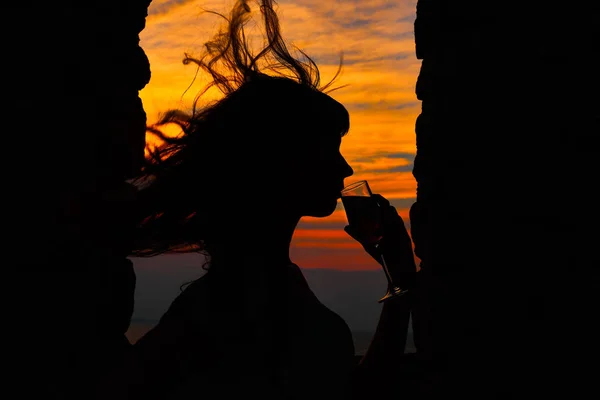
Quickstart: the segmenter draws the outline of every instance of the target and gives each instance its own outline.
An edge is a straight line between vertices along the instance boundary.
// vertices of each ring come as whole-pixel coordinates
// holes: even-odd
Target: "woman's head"
[[[206,53],[202,58],[185,57],[185,63],[194,63],[213,76],[212,86],[218,87],[224,95],[221,100],[203,107],[198,106],[202,93],[198,96],[191,113],[170,110],[159,123],[148,130],[163,139],[164,144],[152,150],[143,179],[151,179],[151,184],[141,192],[143,222],[140,227],[141,243],[139,255],[150,255],[195,244],[212,236],[218,236],[236,218],[246,218],[251,213],[260,216],[280,217],[282,211],[291,215],[323,217],[333,212],[345,178],[353,172],[339,152],[340,139],[349,129],[348,110],[325,93],[331,83],[321,87],[317,65],[305,55],[302,61],[290,55],[280,35],[277,17],[270,1],[261,1],[267,44],[256,56],[252,56],[244,35],[243,28],[250,11],[246,1],[237,1],[228,20],[227,29],[219,32],[206,46]],[[183,134],[176,138],[169,138],[162,133],[161,126],[172,123],[179,124]]]
[[[231,162],[234,174],[238,179],[235,188],[244,188],[243,192],[254,198],[244,201],[258,201],[253,206],[257,211],[266,212],[261,206],[273,209],[280,205],[290,212],[294,212],[299,216],[310,216],[321,217],[329,215],[333,212],[345,178],[352,174],[352,170],[340,153],[341,138],[349,131],[349,118],[347,110],[339,103],[322,92],[285,78],[262,77],[258,82],[243,84],[236,94],[242,97],[238,107],[231,104],[232,115],[246,103],[246,110],[241,113],[240,120],[233,123],[230,131],[241,133],[244,137],[226,147],[236,149],[236,159]],[[229,188],[223,187],[223,193],[229,192]]]

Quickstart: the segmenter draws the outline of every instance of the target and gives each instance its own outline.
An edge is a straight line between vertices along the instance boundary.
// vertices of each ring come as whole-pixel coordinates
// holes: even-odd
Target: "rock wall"
[[[5,343],[9,343],[6,360],[22,398],[91,398],[90,392],[119,356],[133,306],[134,273],[126,255],[128,191],[123,181],[140,171],[144,157],[146,117],[138,93],[150,80],[149,62],[139,43],[139,33],[143,30],[150,0],[114,0],[92,1],[59,0],[51,1],[12,2],[4,7],[5,22],[1,28],[3,40],[4,149],[3,156],[5,249],[3,263],[6,283]]]
[[[590,383],[587,363],[598,354],[596,341],[600,258],[596,249],[600,239],[600,199],[596,189],[600,168],[600,98],[598,44],[600,20],[599,6],[592,2],[553,3],[528,1],[506,2],[419,0],[415,24],[416,56],[423,61],[415,90],[423,108],[416,122],[417,150],[413,173],[418,183],[417,201],[412,210],[413,237],[428,281],[431,323],[423,326],[421,351],[425,356],[432,352],[431,377],[446,394],[453,389],[462,396],[475,395],[491,398],[500,393],[555,393],[560,388],[577,391]]]

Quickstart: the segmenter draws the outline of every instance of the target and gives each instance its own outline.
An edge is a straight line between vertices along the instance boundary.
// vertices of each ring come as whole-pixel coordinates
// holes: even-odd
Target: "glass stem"
[[[388,286],[391,288],[394,287],[394,284],[391,277],[385,258],[381,252],[379,252],[379,243],[378,243],[376,244],[375,245],[375,249],[378,250],[380,260],[381,260],[382,267],[384,271],[386,278],[388,282]]]

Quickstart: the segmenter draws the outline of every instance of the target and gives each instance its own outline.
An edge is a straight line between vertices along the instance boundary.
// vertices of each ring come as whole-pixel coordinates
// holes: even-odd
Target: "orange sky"
[[[338,84],[348,86],[330,94],[349,109],[351,120],[351,131],[342,141],[342,152],[356,172],[348,182],[367,178],[373,191],[382,194],[392,202],[406,222],[408,210],[415,197],[416,184],[411,172],[415,149],[414,123],[421,109],[414,93],[420,62],[415,58],[413,27],[417,0],[280,0],[278,8],[284,39],[306,51],[319,65],[323,82],[327,82],[336,71],[340,52],[344,52],[344,69]],[[233,0],[152,0],[146,26],[141,35],[141,44],[149,57],[152,69],[152,80],[140,93],[150,123],[154,122],[160,112],[173,107],[187,107],[206,79],[200,75],[190,90],[183,94],[194,78],[196,68],[182,65],[183,52],[199,54],[202,45],[214,33],[221,22],[216,16],[203,13],[202,8],[227,13]],[[333,216],[324,219],[306,218],[301,223],[293,240],[292,259],[303,268],[325,268],[355,270],[380,268],[343,230],[345,217],[341,203]]]

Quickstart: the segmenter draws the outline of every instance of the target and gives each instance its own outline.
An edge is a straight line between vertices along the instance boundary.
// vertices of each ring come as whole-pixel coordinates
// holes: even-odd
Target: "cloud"
[[[412,174],[412,165],[416,149],[414,126],[421,109],[414,92],[420,64],[415,55],[413,26],[417,1],[375,0],[280,0],[278,6],[284,38],[307,52],[319,65],[323,82],[328,82],[336,73],[342,52],[344,56],[343,70],[337,84],[349,86],[333,92],[331,96],[346,106],[350,113],[351,122],[350,133],[342,139],[342,154],[356,171],[345,183],[367,178],[373,190],[389,198],[405,220],[416,193],[416,183]],[[208,80],[202,73],[196,77],[196,68],[182,65],[184,52],[198,54],[207,40],[216,32],[222,21],[219,17],[205,13],[204,9],[227,13],[234,0],[153,0],[150,6],[146,28],[141,34],[141,43],[151,62],[152,80],[140,94],[150,123],[155,121],[159,113],[173,107],[187,108],[197,92]],[[319,219],[306,218],[301,221],[294,242],[294,253],[311,268],[373,269],[378,267],[362,256],[362,249],[349,238],[344,237],[343,227],[346,223],[342,205],[331,217]],[[258,24],[250,24],[249,37],[258,39]],[[208,93],[207,101],[220,95],[214,91]],[[316,231],[328,232],[324,237]],[[185,92],[195,78],[195,84]]]
[[[414,55],[414,43],[411,17],[414,13],[415,2],[375,1],[337,1],[327,2],[307,0],[279,2],[279,10],[283,32],[286,39],[304,50],[316,60],[320,67],[324,82],[333,77],[338,66],[340,53],[344,53],[345,67],[339,83],[351,85],[333,96],[351,109],[358,108],[404,109],[407,104],[417,104],[414,89],[419,62]],[[191,100],[196,90],[191,90],[188,98],[180,99],[183,92],[193,79],[196,71],[192,66],[184,67],[181,62],[184,52],[198,53],[222,21],[217,17],[203,12],[203,8],[226,13],[232,1],[192,1],[154,0],[151,4],[147,27],[141,34],[142,44],[151,61],[153,77],[149,87],[143,91],[142,95],[150,110],[149,117],[154,118],[161,105],[180,106]],[[202,82],[201,78],[194,89],[199,89]]]
[[[389,152],[384,153],[380,153],[366,157],[358,158],[354,159],[355,162],[371,162],[375,158],[381,157],[391,159],[401,159],[413,161],[416,153],[402,152],[394,152],[396,153]]]
[[[373,154],[364,155],[350,160],[350,164],[354,170],[356,175],[368,176],[367,180],[372,181],[374,176],[379,179],[384,176],[388,176],[390,180],[394,181],[402,175],[399,174],[411,174],[414,166],[414,153],[404,152],[385,152],[379,151]]]
[[[399,212],[399,213],[403,214],[407,213],[410,208],[416,201],[416,197],[410,197],[406,198],[398,198],[390,199],[390,204],[396,208]],[[405,224],[406,222],[408,227],[408,219],[405,219]]]
[[[150,8],[149,6],[148,15],[150,16],[163,15],[171,12],[174,8],[179,7],[188,3],[194,2],[196,0],[166,0],[158,1],[154,0]]]

